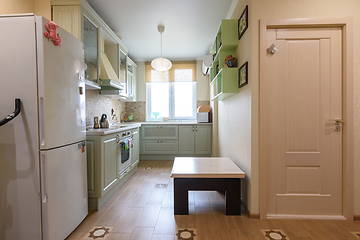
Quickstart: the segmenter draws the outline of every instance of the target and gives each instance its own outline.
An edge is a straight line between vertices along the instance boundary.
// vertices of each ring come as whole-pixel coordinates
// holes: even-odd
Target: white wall
[[[253,168],[252,167],[252,139],[257,136],[251,133],[253,128],[252,100],[253,78],[251,74],[249,74],[249,83],[243,87],[239,89],[239,93],[218,103],[218,152],[219,156],[229,157],[232,160],[245,172],[246,176],[244,180],[242,180],[242,198],[245,203],[252,213],[253,212],[252,203],[256,198],[256,196],[251,197]],[[252,41],[251,37],[252,27],[252,22],[249,21],[249,26],[245,33],[239,41],[239,44],[236,50],[235,55],[239,67],[248,60],[249,73],[251,72],[252,66],[252,53],[251,49]],[[238,19],[241,15],[246,5],[249,5],[249,10],[251,9],[250,0],[246,0],[238,3],[231,18]]]
[[[196,97],[197,101],[202,101],[207,100],[207,102],[210,98],[210,97],[209,86],[210,88],[209,76],[204,76],[202,72],[202,65],[203,61],[201,60],[197,60],[196,63],[197,61],[196,73],[197,71],[196,77],[197,81],[196,86]]]

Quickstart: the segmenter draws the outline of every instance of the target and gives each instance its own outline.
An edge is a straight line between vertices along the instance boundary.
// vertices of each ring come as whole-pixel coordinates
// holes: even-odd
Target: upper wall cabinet
[[[235,56],[235,50],[238,45],[238,19],[230,19],[228,20],[222,20],[212,47],[211,52],[214,56],[213,64],[210,68],[210,74],[211,84],[214,88],[214,95],[211,99],[211,101],[219,101],[223,100],[228,97],[238,93],[238,68],[236,67],[229,68],[225,67],[225,63],[224,61],[227,56],[231,55]]]
[[[88,86],[95,88],[99,88],[98,79],[98,27],[87,18],[88,17],[83,16],[83,21],[84,29],[83,33],[84,53],[84,60],[87,67],[85,71],[85,80],[89,82]]]
[[[137,64],[134,62],[128,57],[127,56],[126,63],[126,72],[127,82],[126,80],[127,91],[128,97],[126,101],[132,102],[136,102],[137,100]]]
[[[85,0],[51,0],[53,15],[53,21],[76,37],[84,43],[84,56],[87,67],[85,71],[85,77],[86,89],[100,89],[105,91],[114,90],[121,93],[125,96],[125,84],[123,84],[122,75],[126,76],[126,71],[121,72],[121,51],[124,55],[125,61],[128,49],[120,39],[107,25]]]

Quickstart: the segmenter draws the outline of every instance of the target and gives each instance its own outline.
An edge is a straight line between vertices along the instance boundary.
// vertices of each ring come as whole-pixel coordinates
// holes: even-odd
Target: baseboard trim
[[[268,214],[267,217],[268,220],[277,219],[286,219],[305,220],[346,220],[346,218],[344,216],[340,215],[303,215],[279,214]]]
[[[260,214],[258,214],[250,213],[250,212],[247,207],[244,201],[241,199],[241,206],[245,212],[247,216],[251,219],[260,219]]]
[[[354,221],[360,221],[360,215],[354,215]]]

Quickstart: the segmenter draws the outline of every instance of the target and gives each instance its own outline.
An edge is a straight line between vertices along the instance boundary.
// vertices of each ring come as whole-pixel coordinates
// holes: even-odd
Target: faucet
[[[126,113],[126,111],[122,111],[120,115],[120,121],[122,124],[123,120],[123,116],[122,118],[123,113]]]

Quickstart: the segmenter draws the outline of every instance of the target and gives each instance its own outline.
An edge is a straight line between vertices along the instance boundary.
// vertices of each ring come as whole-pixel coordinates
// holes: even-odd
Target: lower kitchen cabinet
[[[194,154],[195,150],[195,140],[194,135],[195,137],[195,131],[194,133],[195,127],[193,126],[179,126],[179,153],[182,154]]]
[[[133,143],[132,154],[132,159],[131,161],[133,167],[139,163],[140,149],[140,133],[139,128],[135,128],[137,129],[132,130],[132,139]]]
[[[119,144],[120,136],[121,132],[105,135],[87,135],[87,164],[88,186],[88,203],[89,209],[99,210],[113,195],[131,176],[135,172],[139,157],[136,158],[136,151],[139,152],[139,144],[134,143],[137,149],[133,155],[135,160],[136,161],[131,160],[132,163],[126,172],[120,171],[121,159],[121,148]]]
[[[141,153],[144,154],[178,154],[178,140],[142,140],[141,145],[141,149],[142,149]]]
[[[157,140],[162,139],[160,140],[169,139],[178,139],[178,125],[158,124],[160,125],[142,125],[141,130],[141,138],[145,140]]]
[[[180,124],[176,125],[164,124],[152,125],[142,125],[141,129],[140,160],[172,160],[177,156],[199,156],[204,157],[211,156],[212,150],[212,124],[198,124],[188,125]]]
[[[118,140],[117,134],[110,134],[112,135],[107,135],[102,137],[102,141],[101,142],[103,150],[103,162],[102,160],[103,166],[103,175],[104,177],[102,181],[101,188],[102,194],[100,195],[105,195],[108,190],[110,189],[111,185],[115,184],[118,179],[117,172],[118,166],[118,158],[120,150],[117,146],[117,138]]]
[[[207,155],[211,155],[212,151],[212,129],[210,125],[186,125],[184,126],[179,126],[179,154],[186,154]]]

